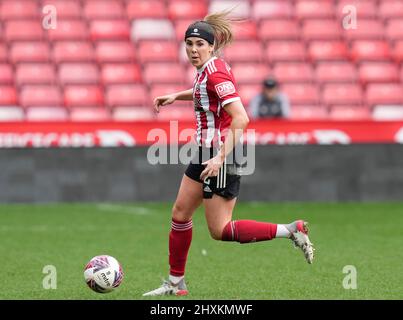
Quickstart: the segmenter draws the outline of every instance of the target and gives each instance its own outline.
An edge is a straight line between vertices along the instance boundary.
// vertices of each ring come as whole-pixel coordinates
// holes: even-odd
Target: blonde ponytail
[[[213,28],[215,37],[214,51],[214,55],[219,55],[222,49],[228,45],[231,44],[234,38],[234,34],[232,28],[232,24],[235,22],[239,22],[244,20],[240,18],[230,17],[229,16],[233,10],[233,9],[229,9],[215,13],[210,14],[205,17],[204,20],[206,22]]]

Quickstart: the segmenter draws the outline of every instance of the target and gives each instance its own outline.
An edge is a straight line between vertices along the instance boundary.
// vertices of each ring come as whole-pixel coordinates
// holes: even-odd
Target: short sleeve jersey
[[[197,123],[196,134],[196,140],[199,146],[209,147],[216,146],[223,142],[225,138],[224,132],[229,128],[231,122],[231,118],[225,110],[226,105],[234,101],[240,100],[233,74],[227,63],[220,59],[212,56],[201,68],[197,70],[197,74],[195,78],[193,89],[193,97]]]

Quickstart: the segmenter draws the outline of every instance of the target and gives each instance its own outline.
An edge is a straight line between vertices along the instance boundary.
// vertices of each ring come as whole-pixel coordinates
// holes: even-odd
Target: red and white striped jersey
[[[193,97],[197,123],[196,134],[196,141],[199,146],[210,147],[214,146],[218,148],[220,142],[224,142],[225,138],[225,132],[229,127],[231,123],[231,118],[224,108],[227,104],[240,99],[237,91],[234,77],[230,68],[224,61],[215,57],[211,57],[201,68],[197,70],[197,74],[195,78],[193,89]]]

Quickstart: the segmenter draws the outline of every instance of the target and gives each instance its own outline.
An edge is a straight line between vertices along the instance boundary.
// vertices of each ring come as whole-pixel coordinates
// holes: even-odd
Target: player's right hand
[[[154,101],[154,108],[157,113],[160,111],[160,107],[163,106],[171,104],[175,101],[176,97],[173,95],[166,95],[164,96],[160,96],[155,98]]]

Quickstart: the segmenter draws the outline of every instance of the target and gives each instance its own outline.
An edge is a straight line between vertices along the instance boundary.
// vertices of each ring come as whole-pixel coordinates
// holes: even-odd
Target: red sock
[[[183,276],[185,272],[185,268],[187,257],[191,242],[192,238],[192,220],[186,222],[182,222],[172,219],[171,231],[169,237],[169,253],[170,275],[177,276]]]
[[[236,221],[230,221],[224,228],[222,235],[222,241],[236,241],[241,243],[245,243],[263,241],[270,240],[275,238],[277,230],[277,224],[274,224],[249,220],[240,220]]]

